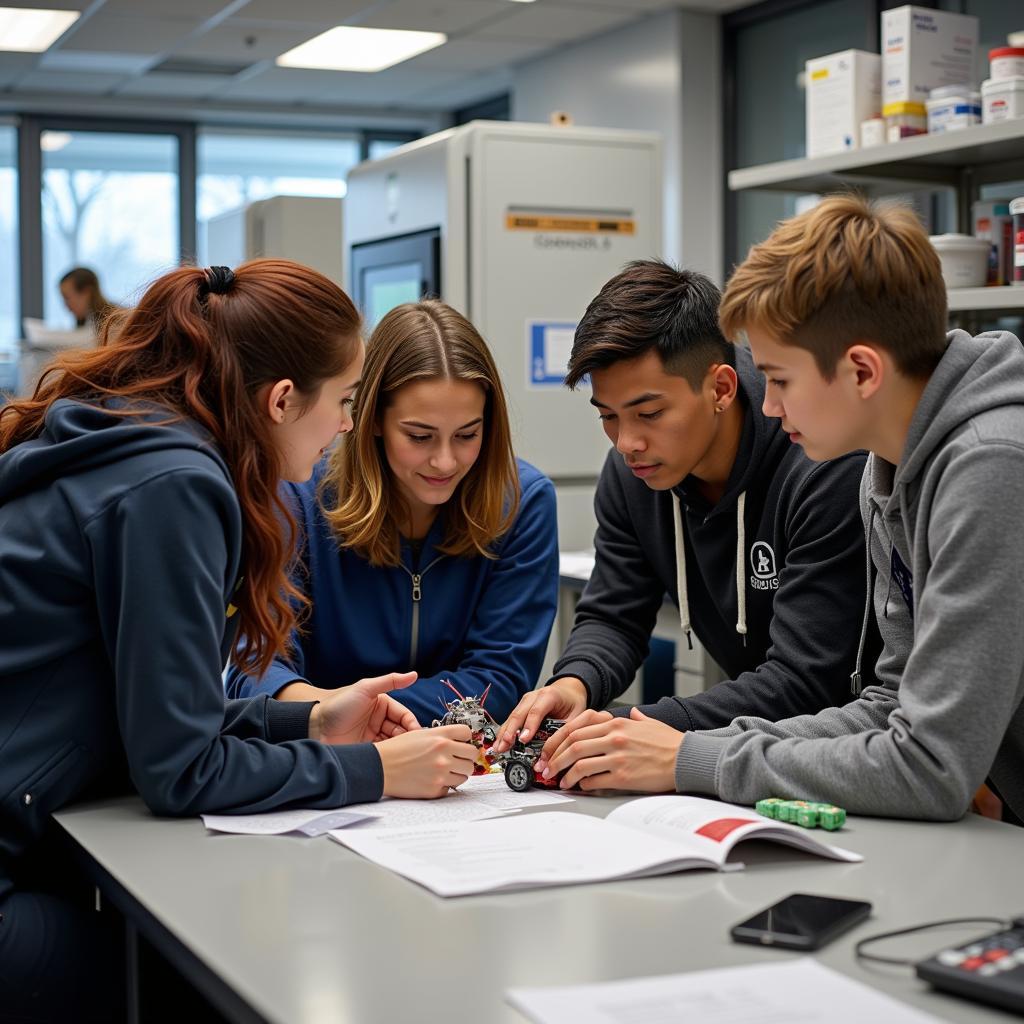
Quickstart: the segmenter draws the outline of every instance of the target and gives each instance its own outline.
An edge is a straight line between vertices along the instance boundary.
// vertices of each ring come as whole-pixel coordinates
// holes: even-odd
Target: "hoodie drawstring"
[[[677,495],[673,495],[675,499],[672,503],[676,560],[677,593],[680,617],[680,626],[686,636],[689,650],[693,650],[687,588],[685,549],[682,526],[681,507],[681,498]]]
[[[689,649],[693,650],[686,571],[686,561],[682,522],[682,501],[678,495],[674,495],[675,499],[672,503],[676,561],[676,577],[678,602],[681,628],[686,636]],[[737,500],[736,586],[738,615],[736,626],[736,632],[743,637],[744,646],[746,646],[747,629],[744,556],[745,558],[745,526],[744,522],[745,492],[741,492]]]
[[[745,526],[744,521],[745,499],[745,492],[741,492],[737,500],[737,533],[736,556],[736,585],[738,616],[735,631],[743,637],[744,646],[746,646],[747,624],[746,618],[745,571]]]
[[[866,539],[866,585],[865,606],[854,671],[851,675],[851,691],[854,696],[860,696],[862,690],[861,673],[862,661],[867,635],[872,604],[872,567],[871,545],[873,534],[873,523],[876,511],[873,502],[870,507]]]

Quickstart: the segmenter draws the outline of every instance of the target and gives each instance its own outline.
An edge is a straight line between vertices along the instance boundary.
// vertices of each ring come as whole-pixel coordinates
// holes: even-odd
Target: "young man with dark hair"
[[[725,728],[678,737],[673,788],[747,804],[768,796],[828,800],[856,813],[937,820],[960,818],[975,795],[1001,807],[1003,819],[1020,825],[1024,816],[1024,546],[1024,352],[1016,336],[1002,331],[973,337],[960,330],[946,333],[946,297],[938,256],[911,210],[875,205],[854,196],[832,196],[805,214],[782,223],[737,269],[722,301],[721,322],[727,335],[745,334],[759,370],[768,378],[763,411],[780,421],[812,459],[831,459],[858,448],[870,450],[859,495],[873,587],[863,621],[874,613],[885,644],[876,667],[877,686],[857,683],[858,697],[849,704],[781,721],[743,716]],[[616,748],[615,723],[580,718],[548,771],[571,767],[562,784],[599,787],[601,760]],[[838,645],[858,633],[853,616],[835,629]]]
[[[604,785],[635,789],[671,789],[681,730],[718,727],[745,713],[777,720],[847,701],[858,638],[849,636],[848,623],[858,616],[865,597],[863,533],[855,501],[865,456],[854,452],[827,464],[814,464],[761,409],[765,388],[747,352],[728,345],[718,326],[719,291],[708,278],[655,261],[635,262],[606,284],[588,308],[577,329],[566,382],[571,388],[590,375],[593,403],[613,446],[596,489],[596,565],[578,606],[574,628],[548,685],[525,696],[499,733],[498,750],[508,749],[517,731],[527,741],[546,715],[570,720],[588,708],[601,709],[628,687],[645,656],[655,619],[666,594],[678,606],[682,631],[694,633],[730,679],[692,697],[666,697],[622,722],[630,744]],[[565,729],[544,746],[545,761],[559,748]]]

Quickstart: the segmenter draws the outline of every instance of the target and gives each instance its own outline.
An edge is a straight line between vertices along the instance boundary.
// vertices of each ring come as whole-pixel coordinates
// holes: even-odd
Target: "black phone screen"
[[[868,916],[872,907],[869,902],[798,893],[789,896],[730,929],[733,940],[798,949],[815,949]]]

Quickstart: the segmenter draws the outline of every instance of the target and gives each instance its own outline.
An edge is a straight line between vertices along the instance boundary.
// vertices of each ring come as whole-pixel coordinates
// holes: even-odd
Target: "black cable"
[[[914,966],[920,959],[887,957],[863,952],[863,947],[874,942],[932,929],[963,924],[989,923],[998,925],[1004,929],[1012,926],[1012,921],[990,917],[972,917],[941,920],[878,934],[864,938],[855,945],[854,953],[857,958],[887,964],[901,966]]]

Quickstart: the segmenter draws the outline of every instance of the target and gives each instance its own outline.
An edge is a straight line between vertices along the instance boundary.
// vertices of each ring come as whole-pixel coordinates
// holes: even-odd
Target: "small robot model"
[[[507,784],[515,792],[525,792],[535,785],[551,788],[556,788],[563,773],[548,780],[536,773],[535,766],[545,743],[565,722],[546,717],[531,740],[524,744],[517,738],[507,752],[499,754],[492,751],[499,730],[497,724],[484,706],[490,686],[479,696],[464,697],[448,680],[441,680],[455,695],[455,699],[448,702],[442,701],[445,711],[444,716],[431,722],[432,727],[461,724],[470,727],[472,741],[479,751],[474,768],[474,776],[502,771]]]
[[[534,785],[556,789],[564,772],[553,778],[545,778],[536,772],[535,765],[539,758],[544,745],[551,736],[566,723],[552,718],[545,718],[530,741],[525,744],[517,737],[508,752],[497,756],[497,762],[501,764],[507,785],[516,792],[525,792]]]
[[[467,725],[471,732],[471,740],[478,749],[478,756],[474,766],[474,775],[486,774],[494,770],[495,759],[490,755],[490,750],[497,738],[498,725],[484,706],[490,688],[489,684],[481,696],[464,697],[448,680],[442,680],[443,684],[455,694],[456,699],[448,702],[442,701],[445,711],[443,717],[432,721],[431,727],[454,725]]]

